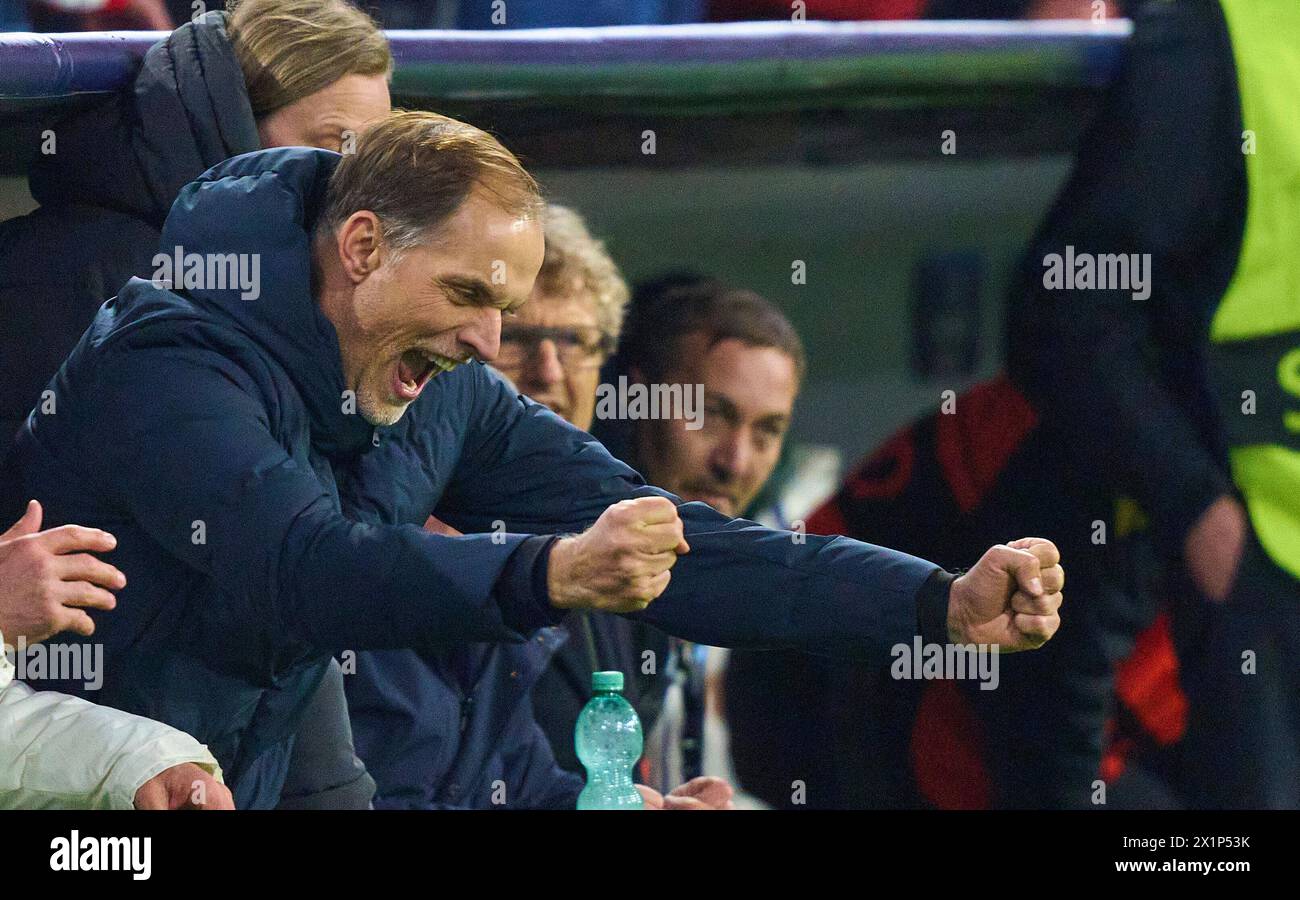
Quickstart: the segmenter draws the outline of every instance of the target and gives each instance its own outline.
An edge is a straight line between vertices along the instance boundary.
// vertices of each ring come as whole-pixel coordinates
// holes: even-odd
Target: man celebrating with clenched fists
[[[1039,646],[1057,630],[1060,580],[1054,548],[1045,542],[993,549],[960,579],[923,560],[862,542],[768,529],[652,487],[585,433],[520,395],[486,365],[500,349],[501,318],[529,297],[544,254],[538,187],[507,149],[478,129],[432,113],[398,113],[364,133],[354,154],[285,147],[228,159],[182,190],[164,226],[162,245],[201,255],[251,254],[262,260],[259,298],[249,300],[225,283],[186,285],[182,292],[134,278],[107,304],[48,387],[58,399],[58,415],[30,414],[7,461],[16,476],[8,498],[39,496],[54,521],[111,526],[118,540],[114,561],[130,577],[111,616],[90,613],[105,649],[105,678],[97,700],[183,727],[211,747],[242,808],[275,807],[281,795],[300,717],[336,653],[528,640],[576,606],[636,615],[670,633],[699,643],[880,656],[919,633],[931,640],[993,641],[1012,651]],[[523,677],[484,683],[487,660],[470,658],[461,719],[480,694],[518,690]],[[447,790],[489,792],[493,773],[456,772]],[[421,526],[432,513],[463,536],[429,535]],[[401,747],[401,722],[393,723],[392,747]]]
[[[560,609],[582,608],[621,613],[644,611],[668,586],[678,556],[689,552],[677,506],[665,497],[646,497],[621,501],[609,507],[586,533],[559,541],[551,548],[548,585],[552,605]],[[1027,538],[990,548],[971,570],[951,582],[943,622],[949,642],[999,646],[1004,652],[1036,648],[1046,642],[1058,629],[1064,575],[1056,545],[1042,538]]]

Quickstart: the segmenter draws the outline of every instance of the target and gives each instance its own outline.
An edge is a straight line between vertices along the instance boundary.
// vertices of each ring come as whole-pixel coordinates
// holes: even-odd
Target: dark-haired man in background
[[[630,305],[618,351],[609,368],[609,383],[624,378],[636,385],[682,385],[683,392],[702,385],[702,415],[697,428],[678,418],[598,420],[593,433],[650,481],[689,501],[702,501],[729,516],[747,513],[777,467],[806,364],[803,345],[790,322],[774,305],[754,292],[731,287],[717,279],[677,272],[640,286]],[[660,682],[667,685],[663,714],[649,734],[646,756],[651,783],[677,784],[702,774],[706,694],[706,666],[709,648],[673,639],[647,626],[639,630],[638,662],[648,650]]]

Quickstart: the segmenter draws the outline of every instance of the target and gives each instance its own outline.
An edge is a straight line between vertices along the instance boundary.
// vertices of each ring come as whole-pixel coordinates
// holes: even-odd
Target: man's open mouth
[[[394,393],[400,398],[408,401],[417,398],[430,378],[441,372],[453,370],[459,362],[444,356],[418,349],[411,349],[402,354],[397,363],[394,379]]]

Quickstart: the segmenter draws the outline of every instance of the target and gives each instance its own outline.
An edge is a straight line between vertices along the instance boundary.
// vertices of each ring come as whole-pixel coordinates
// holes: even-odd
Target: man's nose
[[[530,361],[528,376],[536,383],[543,386],[550,386],[564,381],[565,373],[560,357],[558,349],[554,341],[546,339],[539,342]]]
[[[709,461],[720,479],[731,480],[739,477],[749,463],[750,451],[745,429],[732,427],[715,445]]]
[[[468,348],[475,357],[484,362],[493,362],[499,353],[501,332],[501,310],[486,308],[474,320],[460,331],[458,335],[459,342]]]

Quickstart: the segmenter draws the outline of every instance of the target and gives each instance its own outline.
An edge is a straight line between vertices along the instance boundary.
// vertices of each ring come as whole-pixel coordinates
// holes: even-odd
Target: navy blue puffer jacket
[[[111,559],[129,578],[113,612],[93,615],[105,655],[103,687],[89,699],[170,723],[209,744],[228,776],[240,807],[274,806],[283,781],[292,732],[332,652],[403,647],[430,648],[446,642],[519,640],[550,620],[531,593],[531,566],[513,591],[506,565],[522,545],[537,549],[549,539],[521,535],[433,536],[415,526],[362,525],[343,515],[337,474],[383,438],[346,404],[337,336],[311,295],[310,233],[328,177],[340,157],[327,151],[287,148],[246,154],[219,165],[182,190],[163,228],[162,246],[202,254],[255,254],[260,261],[260,295],[242,300],[240,288],[168,291],[136,278],[103,307],[50,384],[54,404],[34,409],[19,432],[3,477],[4,509],[17,509],[28,496],[43,501],[48,526],[71,522],[111,530],[120,542]],[[80,682],[46,682],[37,686],[82,693]]]

